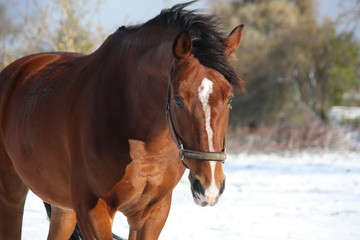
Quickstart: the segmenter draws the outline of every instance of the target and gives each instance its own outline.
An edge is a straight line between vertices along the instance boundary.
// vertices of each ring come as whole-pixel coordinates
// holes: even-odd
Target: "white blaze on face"
[[[207,134],[208,140],[209,151],[214,153],[213,136],[213,131],[211,127],[211,108],[209,103],[209,99],[210,95],[213,91],[213,83],[210,79],[204,78],[201,83],[198,89],[198,94],[200,101],[201,102],[205,117],[205,129]],[[212,178],[211,183],[208,189],[205,190],[206,201],[211,204],[212,203],[214,203],[219,192],[219,190],[216,186],[215,181],[215,172],[216,162],[212,161],[209,161],[211,170]]]
[[[213,82],[206,78],[204,78],[201,83],[201,84],[198,89],[198,94],[200,101],[202,104],[203,109],[205,116],[205,128],[207,133],[208,139],[209,151],[212,152],[214,151],[213,142],[212,140],[213,136],[213,132],[211,126],[211,109],[209,103],[209,97],[210,95],[213,91]]]

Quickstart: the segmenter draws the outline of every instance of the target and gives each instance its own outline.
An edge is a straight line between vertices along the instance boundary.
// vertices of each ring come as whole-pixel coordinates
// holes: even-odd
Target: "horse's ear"
[[[236,51],[240,44],[242,35],[242,32],[245,25],[243,24],[242,24],[233,29],[233,30],[228,37],[225,42],[225,46],[226,48],[225,53],[227,57],[231,57],[234,52]]]
[[[176,58],[180,58],[179,59],[188,57],[191,53],[192,49],[192,41],[190,37],[187,32],[182,32],[176,37],[173,46],[173,53]]]

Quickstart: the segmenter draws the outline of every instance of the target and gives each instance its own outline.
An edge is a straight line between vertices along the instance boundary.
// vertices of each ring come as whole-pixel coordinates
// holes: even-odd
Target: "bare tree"
[[[43,1],[33,0],[31,3],[31,11],[25,11],[21,8],[14,8],[11,4],[20,4],[15,2],[11,2],[8,4],[0,3],[0,18],[1,22],[0,35],[0,69],[1,69],[15,59],[28,54],[45,51],[63,51],[89,53],[95,49],[104,39],[103,27],[99,24],[94,28],[94,22],[86,22],[87,16],[97,14],[96,9],[88,11],[85,7],[89,2],[84,0],[80,1],[63,0],[63,1],[58,0],[45,3]],[[7,14],[8,7],[13,7],[12,11],[16,14],[17,23],[14,23]],[[95,29],[96,33],[92,33]]]

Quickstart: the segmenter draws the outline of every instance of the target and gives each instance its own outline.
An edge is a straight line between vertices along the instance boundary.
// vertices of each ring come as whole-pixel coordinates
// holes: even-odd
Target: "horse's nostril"
[[[221,187],[219,191],[220,196],[224,191],[225,189],[225,179],[222,183]]]
[[[196,177],[193,181],[192,185],[193,191],[203,195],[205,195],[205,192],[200,182]]]

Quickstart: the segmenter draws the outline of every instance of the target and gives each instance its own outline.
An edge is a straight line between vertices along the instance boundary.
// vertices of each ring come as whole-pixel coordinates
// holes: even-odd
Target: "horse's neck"
[[[167,92],[169,81],[170,68],[173,56],[172,53],[172,41],[167,41],[143,51],[142,57],[138,57],[137,63],[137,71],[134,71],[132,79],[128,83],[126,95],[130,105],[129,112],[129,118],[130,122],[129,127],[136,136],[147,139],[155,137],[154,135],[163,133],[167,129],[165,117],[165,108],[167,97]],[[154,134],[154,129],[156,130]]]
[[[145,141],[157,138],[162,135],[166,134],[167,130],[165,115],[165,107],[167,95],[167,90],[172,59],[172,40],[152,43],[148,41],[147,46],[142,46],[122,47],[126,54],[119,54],[106,64],[99,75],[103,75],[99,78],[101,83],[94,84],[96,93],[92,101],[95,105],[99,123],[95,123],[98,128],[104,129],[104,132],[109,132],[111,128],[120,128],[125,131],[118,133],[124,135],[120,138],[130,138]],[[104,123],[109,122],[119,124],[112,127]]]

